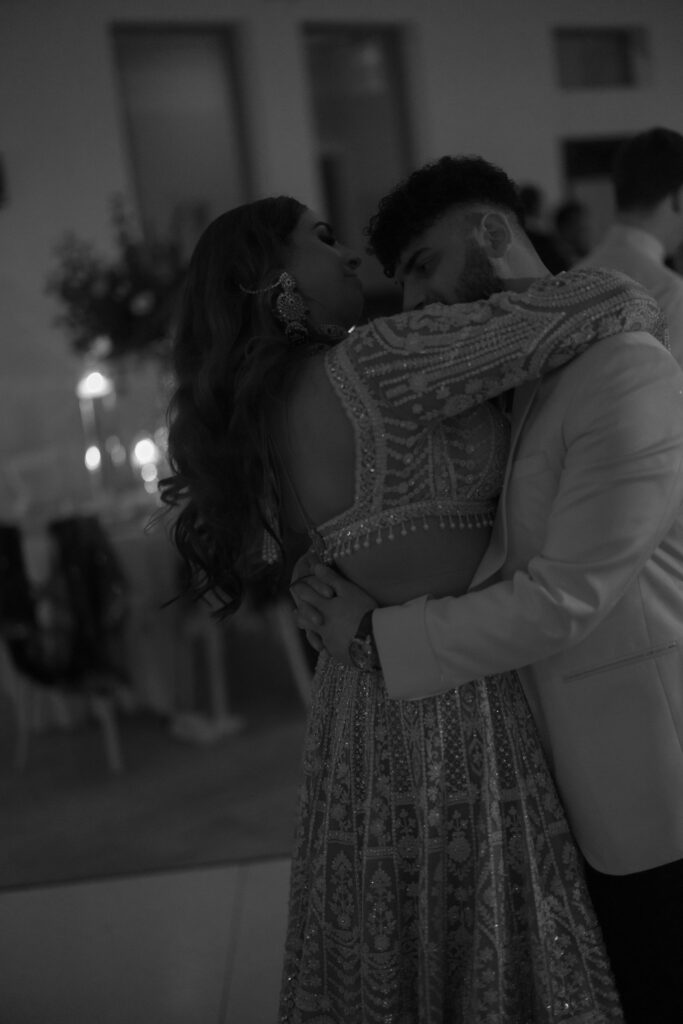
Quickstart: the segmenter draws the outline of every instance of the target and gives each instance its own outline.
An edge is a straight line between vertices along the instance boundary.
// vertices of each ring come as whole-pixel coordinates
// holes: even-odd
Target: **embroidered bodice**
[[[327,375],[347,414],[355,433],[355,496],[351,507],[315,528],[323,543],[325,560],[339,563],[350,576],[371,587],[367,572],[348,572],[355,562],[364,563],[363,553],[391,541],[390,550],[369,557],[377,583],[386,569],[402,558],[424,570],[416,590],[391,590],[391,599],[415,597],[430,580],[441,579],[443,584],[430,585],[431,592],[453,591],[452,566],[465,544],[478,549],[472,569],[483,553],[503,480],[509,441],[509,424],[500,406],[488,400],[562,365],[597,339],[629,329],[661,333],[661,314],[656,304],[640,287],[621,275],[606,270],[580,270],[537,281],[527,293],[502,292],[484,301],[457,306],[432,305],[423,310],[371,322],[331,349],[325,357]]]
[[[509,424],[501,409],[492,402],[485,402],[457,416],[434,421],[427,429],[416,419],[385,416],[381,407],[373,401],[356,373],[346,351],[336,350],[326,362],[330,379],[355,427],[357,460],[356,471],[356,500],[351,508],[318,528],[331,558],[335,559],[385,539],[392,540],[428,523],[435,516],[441,528],[491,526],[502,482],[509,443]]]

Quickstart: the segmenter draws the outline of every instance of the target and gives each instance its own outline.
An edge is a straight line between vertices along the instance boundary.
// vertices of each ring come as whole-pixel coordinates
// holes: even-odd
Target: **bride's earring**
[[[282,324],[286,338],[296,341],[301,341],[307,338],[309,334],[307,319],[309,311],[304,302],[303,298],[297,289],[296,281],[287,271],[283,271],[275,282],[260,289],[250,289],[240,284],[239,289],[246,295],[259,295],[279,289],[279,293],[275,297],[272,310],[274,316]]]
[[[275,301],[275,316],[283,325],[285,336],[295,341],[299,341],[308,337],[309,332],[306,318],[309,312],[301,295],[298,291],[295,281],[288,272],[284,271],[280,276],[277,283],[282,288]]]

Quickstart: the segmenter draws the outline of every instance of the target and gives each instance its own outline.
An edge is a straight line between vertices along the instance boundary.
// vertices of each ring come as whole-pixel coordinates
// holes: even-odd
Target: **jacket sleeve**
[[[574,376],[575,389],[556,428],[564,448],[562,472],[537,553],[509,578],[456,598],[430,600],[425,597],[396,608],[375,611],[373,624],[389,694],[394,697],[419,697],[437,693],[471,679],[535,663],[580,642],[610,613],[680,515],[683,504],[683,375],[670,354],[646,334],[611,338],[581,357],[582,371]]]
[[[646,330],[656,335],[663,327],[662,313],[654,299],[639,285],[615,271],[593,267],[537,280],[526,293],[502,292],[480,302],[450,306],[435,304],[421,310],[375,321],[356,330],[330,354],[359,379],[371,398],[389,416],[421,422],[450,417],[563,365],[598,340],[622,331]]]
[[[666,305],[665,317],[667,322],[669,343],[672,354],[679,364],[683,367],[683,285]]]

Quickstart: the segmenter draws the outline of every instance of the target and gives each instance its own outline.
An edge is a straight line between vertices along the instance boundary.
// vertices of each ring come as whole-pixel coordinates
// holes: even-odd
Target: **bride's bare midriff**
[[[384,539],[381,545],[372,540],[369,547],[363,547],[347,556],[337,559],[336,564],[345,576],[368,592],[383,606],[402,603],[424,594],[436,597],[461,594],[466,591],[488,545],[491,529],[482,527],[470,528],[441,528],[436,518],[429,522],[429,529],[425,530],[421,521],[415,524],[415,532],[409,529],[406,536],[396,535],[393,540]]]

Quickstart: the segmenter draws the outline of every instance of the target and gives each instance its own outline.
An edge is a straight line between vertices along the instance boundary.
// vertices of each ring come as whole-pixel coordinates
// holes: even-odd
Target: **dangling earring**
[[[302,340],[308,336],[308,326],[306,322],[306,317],[309,312],[300,293],[298,292],[295,280],[285,270],[278,280],[282,290],[275,300],[275,315],[283,325],[285,335],[295,341]]]
[[[275,299],[273,312],[276,318],[283,325],[285,336],[293,341],[299,341],[308,337],[308,326],[306,320],[308,310],[301,295],[297,289],[296,281],[288,272],[283,271],[277,280],[272,284],[261,289],[251,290],[239,285],[241,291],[246,294],[257,295],[280,288],[280,292]]]

